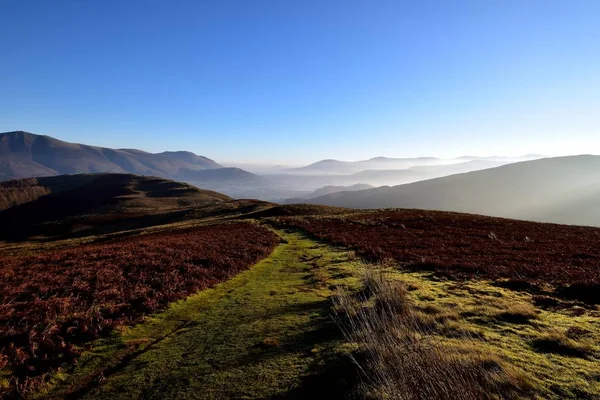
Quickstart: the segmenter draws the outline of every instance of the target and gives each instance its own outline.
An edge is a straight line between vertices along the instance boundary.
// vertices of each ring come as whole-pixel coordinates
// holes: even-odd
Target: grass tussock
[[[569,336],[569,332],[563,332],[556,330],[552,330],[532,340],[532,345],[537,352],[552,353],[567,356],[584,358],[590,355],[593,351],[592,346],[588,343],[576,340]]]
[[[441,310],[417,310],[407,296],[407,289],[403,283],[384,279],[380,273],[367,271],[363,280],[364,288],[358,295],[342,291],[335,299],[338,323],[349,341],[357,345],[359,350],[352,357],[363,374],[363,382],[360,389],[364,398],[404,400],[439,399],[473,400],[516,397],[525,395],[529,389],[529,383],[524,375],[506,366],[497,358],[480,352],[471,340],[466,337],[461,339],[461,347],[447,346],[435,336],[430,334],[432,329],[427,317],[441,314]]]
[[[517,304],[512,304],[506,309],[502,311],[497,314],[497,319],[505,322],[517,324],[521,324],[528,323],[537,318],[538,312],[533,305],[526,303],[521,303]]]

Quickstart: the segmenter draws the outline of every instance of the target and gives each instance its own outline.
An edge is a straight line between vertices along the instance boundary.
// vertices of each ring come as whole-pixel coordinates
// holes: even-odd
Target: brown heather
[[[110,242],[47,252],[38,255],[0,258],[0,369],[7,366],[12,372],[13,378],[11,390],[25,390],[35,384],[43,374],[77,357],[86,341],[106,335],[119,325],[135,323],[147,314],[165,307],[169,303],[221,282],[246,269],[269,254],[277,243],[277,236],[267,229],[248,223],[235,223],[139,236]]]

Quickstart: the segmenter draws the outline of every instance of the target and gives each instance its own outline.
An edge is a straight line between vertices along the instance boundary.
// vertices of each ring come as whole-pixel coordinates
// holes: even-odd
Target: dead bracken
[[[119,325],[137,322],[145,315],[162,308],[174,301],[223,281],[248,268],[269,254],[277,243],[277,236],[269,230],[247,223],[235,223],[139,236],[106,243],[46,252],[38,255],[2,258],[0,270],[0,368],[7,366],[12,370],[14,385],[29,386],[41,374],[79,356],[81,344],[106,334]]]

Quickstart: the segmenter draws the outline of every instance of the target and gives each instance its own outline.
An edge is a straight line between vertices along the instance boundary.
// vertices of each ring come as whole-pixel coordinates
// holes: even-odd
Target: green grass
[[[356,285],[356,262],[348,259],[348,253],[316,242],[296,233],[284,233],[279,247],[267,258],[249,270],[224,283],[174,304],[164,312],[153,316],[141,324],[114,335],[109,339],[97,342],[82,358],[76,368],[56,375],[46,392],[38,394],[40,398],[143,399],[294,398],[305,397],[311,393],[324,393],[319,378],[334,376],[337,382],[346,375],[344,360],[338,348],[342,342],[341,333],[332,321],[330,297],[338,285]],[[332,391],[341,393],[340,388],[331,387]]]
[[[544,310],[535,306],[531,295],[495,286],[489,282],[475,280],[463,283],[435,278],[426,273],[402,272],[388,267],[386,274],[390,279],[402,280],[410,288],[409,297],[420,311],[422,319],[433,327],[441,342],[448,346],[460,349],[466,336],[474,347],[487,354],[494,354],[507,364],[519,369],[530,383],[539,399],[575,399],[600,398],[600,313],[597,308],[582,309]]]

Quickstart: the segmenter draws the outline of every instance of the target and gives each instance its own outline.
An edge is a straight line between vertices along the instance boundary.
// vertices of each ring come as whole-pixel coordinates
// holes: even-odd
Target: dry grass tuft
[[[357,251],[352,250],[348,250],[347,252],[347,256],[349,261],[356,261],[360,258],[359,257],[356,252]]]
[[[353,354],[353,359],[363,374],[364,380],[360,390],[363,398],[403,400],[438,399],[474,400],[515,397],[526,394],[530,388],[526,377],[507,368],[497,359],[481,353],[469,338],[464,337],[460,348],[447,346],[431,333],[431,327],[423,321],[423,316],[434,316],[439,310],[429,310],[431,314],[416,311],[406,295],[406,288],[402,282],[386,280],[380,273],[367,271],[363,283],[368,286],[358,295],[342,291],[334,300],[338,311],[337,320],[347,339],[358,346],[359,350]]]
[[[592,346],[587,343],[582,343],[570,338],[566,333],[556,330],[552,330],[532,340],[532,346],[539,352],[560,354],[561,355],[575,357],[580,357],[584,358],[590,355],[593,351]]]
[[[512,304],[508,306],[508,308],[502,311],[496,315],[497,319],[501,320],[506,322],[519,324],[528,323],[532,320],[538,318],[538,311],[531,304],[523,303],[517,304]]]

